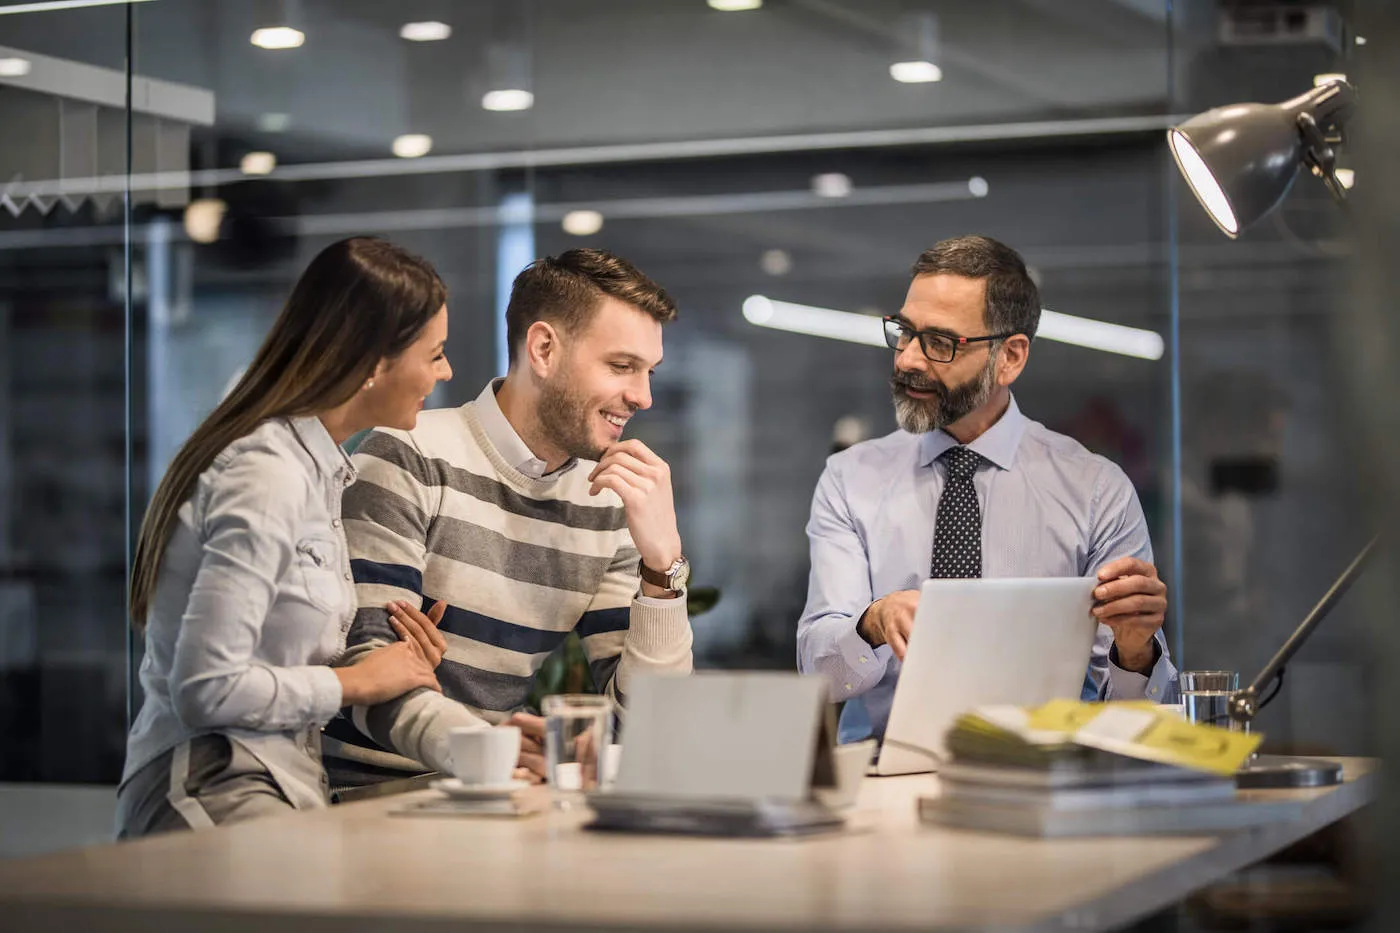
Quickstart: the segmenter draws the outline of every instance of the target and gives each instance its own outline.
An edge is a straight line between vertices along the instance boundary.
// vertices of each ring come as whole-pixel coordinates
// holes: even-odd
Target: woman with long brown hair
[[[342,706],[378,704],[420,687],[439,689],[431,664],[413,636],[383,648],[352,667],[328,667],[342,651],[357,606],[340,514],[341,492],[355,477],[341,442],[373,425],[409,429],[436,382],[452,377],[443,349],[447,333],[446,288],[429,263],[380,239],[353,238],[330,245],[312,260],[244,376],[176,454],[146,511],[133,565],[129,610],[134,624],[145,631],[146,650],[140,673],[145,700],[128,738],[127,760],[118,798],[118,833],[128,836],[242,820],[295,808],[324,807],[327,787],[320,759],[320,729]]]

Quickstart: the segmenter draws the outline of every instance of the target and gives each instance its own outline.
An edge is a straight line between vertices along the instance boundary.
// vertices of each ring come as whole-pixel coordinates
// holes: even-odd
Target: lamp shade
[[[1293,99],[1277,104],[1241,103],[1206,111],[1167,131],[1174,160],[1192,190],[1220,229],[1233,239],[1276,206],[1289,191],[1301,165],[1309,161],[1310,143],[1304,125],[1335,127],[1349,114],[1353,97],[1351,87],[1342,80],[1327,83]]]
[[[1196,196],[1219,227],[1232,238],[1274,208],[1289,191],[1303,158],[1304,143],[1296,121],[1296,114],[1282,106],[1249,103],[1211,109],[1168,131],[1169,144],[1177,164]]]

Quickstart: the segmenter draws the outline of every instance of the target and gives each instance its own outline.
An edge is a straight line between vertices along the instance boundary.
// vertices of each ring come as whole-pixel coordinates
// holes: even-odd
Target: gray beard
[[[537,414],[541,425],[550,441],[569,457],[588,460],[599,460],[605,449],[597,447],[588,426],[591,412],[589,400],[573,390],[568,378],[569,372],[560,372],[556,377],[543,383]]]
[[[996,362],[994,354],[979,375],[950,390],[941,385],[896,373],[891,380],[891,390],[898,427],[910,433],[920,434],[942,429],[960,420],[989,401],[996,386]],[[934,398],[926,400],[915,399],[907,395],[903,379],[915,388],[936,393]]]

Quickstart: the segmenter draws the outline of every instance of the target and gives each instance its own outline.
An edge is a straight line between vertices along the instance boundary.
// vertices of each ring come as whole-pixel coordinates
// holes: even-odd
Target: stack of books
[[[950,757],[939,768],[940,794],[920,799],[920,816],[924,821],[959,828],[1047,837],[1141,834],[1195,834],[1221,832],[1286,818],[1299,808],[1297,801],[1244,799],[1237,795],[1233,774],[1259,744],[1260,737],[1185,723],[1171,713],[1143,704],[1085,704],[1057,701],[1039,708],[989,707],[960,716],[945,740]]]

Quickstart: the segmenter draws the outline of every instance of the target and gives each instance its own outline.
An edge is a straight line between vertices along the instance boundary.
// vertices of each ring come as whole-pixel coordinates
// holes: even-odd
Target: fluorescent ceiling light
[[[1163,338],[1157,332],[1042,309],[1037,336],[1053,341],[1149,360],[1161,360],[1165,350]]]
[[[394,155],[406,159],[418,158],[427,154],[431,151],[433,141],[430,136],[423,134],[406,134],[398,137],[392,142],[392,150]]]
[[[564,216],[561,223],[564,231],[574,236],[589,236],[597,233],[602,229],[604,222],[604,217],[599,211],[587,209],[569,211]]]
[[[276,168],[277,160],[273,153],[265,151],[253,151],[244,155],[240,162],[240,170],[244,175],[261,176],[270,174]]]
[[[407,22],[400,30],[400,37],[409,41],[422,42],[439,41],[448,39],[452,33],[451,25],[437,21]]]
[[[279,50],[292,49],[302,46],[305,40],[305,33],[290,27],[280,26],[278,27],[266,27],[255,30],[250,39],[251,43],[261,48],[271,50]]]
[[[853,188],[853,183],[850,177],[843,173],[834,172],[818,174],[812,177],[811,182],[812,191],[818,196],[826,198],[843,198],[849,196]]]
[[[0,58],[0,77],[21,77],[28,74],[31,70],[32,66],[28,59],[13,57]]]
[[[941,68],[932,62],[920,60],[898,62],[891,64],[889,70],[891,77],[901,83],[927,83],[940,81],[943,77]]]
[[[707,0],[707,5],[713,9],[724,12],[734,12],[761,9],[764,0]]]
[[[842,340],[870,346],[886,347],[880,317],[779,301],[755,294],[744,301],[742,311],[746,320],[755,325],[789,332]],[[1038,334],[1041,338],[1122,355],[1151,360],[1161,359],[1165,349],[1163,337],[1152,331],[1104,322],[1043,309]]]
[[[481,103],[484,110],[499,112],[521,111],[530,109],[533,105],[534,97],[530,91],[521,89],[499,89],[490,91],[483,95]]]
[[[886,347],[881,318],[775,300],[761,295],[753,295],[744,300],[742,307],[743,315],[749,322],[758,326],[790,332],[830,338],[879,347]]]
[[[148,2],[148,0],[45,0],[45,2],[36,2],[22,3],[0,7],[0,15],[46,12],[131,3]]]

